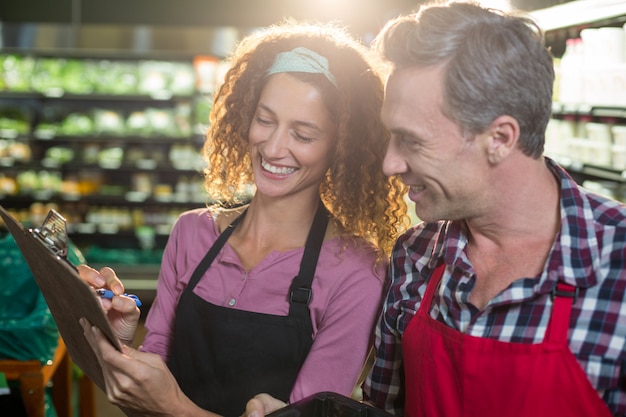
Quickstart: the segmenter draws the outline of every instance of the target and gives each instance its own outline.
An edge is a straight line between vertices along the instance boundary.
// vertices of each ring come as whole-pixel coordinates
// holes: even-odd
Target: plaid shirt
[[[403,333],[419,306],[431,273],[441,260],[450,266],[442,278],[443,292],[436,293],[430,313],[432,317],[466,334],[516,343],[542,343],[552,308],[551,293],[559,279],[580,289],[580,295],[572,309],[569,336],[569,346],[591,381],[614,414],[626,416],[626,205],[588,192],[579,187],[565,171],[551,160],[545,157],[547,165],[561,181],[561,228],[549,255],[545,268],[540,276],[518,279],[489,302],[483,310],[478,310],[469,303],[469,291],[475,278],[475,273],[465,253],[467,242],[461,223],[444,221],[418,224],[398,239],[393,252],[386,298],[380,323],[376,330],[376,360],[363,388],[365,399],[397,415],[403,415],[404,396],[401,342]]]

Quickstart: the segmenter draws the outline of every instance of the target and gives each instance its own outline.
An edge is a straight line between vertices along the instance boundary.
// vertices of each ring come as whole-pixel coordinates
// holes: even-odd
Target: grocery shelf
[[[617,170],[606,167],[580,162],[567,157],[550,155],[549,156],[571,173],[577,176],[584,176],[585,178],[599,180],[616,182],[617,183],[626,184],[626,170]]]
[[[548,31],[589,24],[594,23],[596,24],[614,19],[623,19],[626,14],[626,2],[623,0],[577,0],[530,12],[530,15],[544,31]]]
[[[38,192],[8,195],[0,193],[0,198],[5,206],[23,206],[34,202],[59,203],[66,202],[70,203],[75,202],[91,205],[123,206],[132,207],[154,206],[187,208],[204,207],[211,202],[209,198],[203,195],[202,198],[194,199],[169,198],[162,198],[150,196],[137,196],[131,197],[128,192],[123,195],[100,194],[75,196],[73,195],[64,195],[52,192],[42,191]]]
[[[94,93],[82,94],[68,93],[61,90],[51,90],[47,92],[38,92],[0,91],[0,99],[43,100],[53,101],[58,100],[71,101],[71,100],[84,102],[87,101],[101,102],[105,101],[120,102],[164,102],[185,101],[193,99],[193,95],[175,95],[169,92],[165,91],[152,94],[104,94]]]
[[[552,110],[553,115],[563,115],[567,114],[576,115],[586,115],[600,117],[622,118],[626,119],[626,106],[611,106],[583,103],[557,103],[553,103]]]

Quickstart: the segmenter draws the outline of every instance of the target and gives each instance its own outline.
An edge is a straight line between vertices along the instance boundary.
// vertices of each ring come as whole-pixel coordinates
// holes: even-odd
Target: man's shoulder
[[[445,239],[447,229],[451,222],[447,221],[438,221],[436,222],[421,222],[413,226],[406,231],[398,238],[394,249],[394,253],[409,251],[411,252],[428,253],[443,239]]]
[[[403,233],[397,240],[403,240],[405,241],[413,239],[425,239],[423,238],[431,239],[437,235],[451,223],[450,221],[444,221],[428,222],[422,221],[412,226]]]
[[[564,168],[548,158],[545,158],[550,169],[560,178],[561,186],[561,204],[569,216],[575,217],[579,219],[584,218],[588,220],[593,220],[597,225],[610,227],[614,226],[619,227],[626,227],[626,203],[591,190],[582,186],[572,179]],[[586,211],[588,207],[591,211]]]
[[[593,213],[594,220],[599,224],[611,227],[615,227],[626,228],[626,205],[623,203],[607,197],[591,193],[587,193],[587,198]]]

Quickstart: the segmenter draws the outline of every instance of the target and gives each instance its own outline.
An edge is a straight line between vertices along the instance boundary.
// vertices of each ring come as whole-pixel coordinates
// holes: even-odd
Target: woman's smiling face
[[[309,194],[318,199],[320,185],[331,163],[335,147],[336,126],[324,103],[320,91],[311,84],[299,80],[287,72],[270,75],[261,93],[249,132],[250,151],[257,192],[268,196],[277,197],[301,193]]]

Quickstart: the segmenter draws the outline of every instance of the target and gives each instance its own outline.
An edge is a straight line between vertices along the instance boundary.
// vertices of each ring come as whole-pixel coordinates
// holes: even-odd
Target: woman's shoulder
[[[234,208],[216,208],[212,209],[213,216],[214,220],[217,225],[219,230],[222,231],[229,225],[237,218],[241,215],[247,206],[242,206]]]
[[[179,214],[176,223],[179,224],[189,224],[203,222],[213,222],[214,220],[213,210],[207,207],[203,207],[199,208],[187,210]]]
[[[323,263],[324,267],[335,270],[337,273],[351,277],[358,275],[362,277],[368,276],[377,280],[384,280],[385,276],[385,272],[388,265],[388,260],[382,256],[378,248],[372,243],[361,237],[345,235],[341,235],[334,238],[325,244],[329,254],[327,261]]]
[[[168,246],[174,247],[192,253],[196,250],[206,251],[214,242],[218,237],[220,232],[217,226],[215,211],[209,207],[204,207],[185,211],[180,213],[172,228],[168,241]]]
[[[215,226],[215,215],[212,209],[207,207],[204,207],[185,211],[179,214],[172,228],[172,235],[180,235],[192,238],[198,234],[206,234],[207,231],[211,232],[217,230]]]
[[[203,207],[182,212],[177,219],[178,224],[188,225],[209,224],[217,224],[218,228],[221,230],[227,226],[243,212],[244,208],[240,207],[229,209],[214,207]]]

